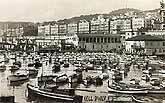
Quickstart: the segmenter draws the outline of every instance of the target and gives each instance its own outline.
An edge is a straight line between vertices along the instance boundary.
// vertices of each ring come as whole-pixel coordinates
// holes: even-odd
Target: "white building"
[[[94,19],[90,21],[91,23],[90,27],[91,25],[91,33],[108,33],[109,31],[109,19],[102,18],[104,17],[101,15],[100,16],[99,15],[97,19],[93,18]]]
[[[78,27],[77,23],[69,23],[68,26],[68,33],[76,33],[77,35],[77,31]]]
[[[134,18],[132,18],[132,27],[133,31],[136,31],[141,28],[145,26],[145,19],[144,18],[136,17]]]
[[[52,25],[48,25],[38,26],[38,35],[41,36],[55,35],[59,34],[58,33],[58,25],[56,24]]]
[[[58,35],[58,26],[59,25],[55,24],[50,26],[52,27],[50,28],[51,30],[51,35]]]
[[[80,20],[79,23],[79,30],[78,30],[80,34],[87,33],[89,33],[89,27],[90,25],[88,21],[84,20]]]

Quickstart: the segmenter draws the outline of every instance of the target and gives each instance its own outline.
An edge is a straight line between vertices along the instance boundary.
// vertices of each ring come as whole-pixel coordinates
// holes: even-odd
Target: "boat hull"
[[[147,94],[148,92],[148,90],[116,90],[112,88],[109,87],[108,90],[108,92],[112,92],[126,94]]]
[[[27,85],[28,91],[29,92],[30,91],[35,94],[46,97],[54,99],[62,100],[67,101],[76,101],[81,103],[82,101],[82,96],[72,96],[61,94],[59,94],[48,92],[41,90],[40,89],[29,84]]]
[[[28,76],[24,75],[25,76],[19,76],[11,75],[7,78],[10,82],[14,82],[26,80],[28,79]]]
[[[148,93],[151,94],[165,94],[165,90],[149,90]]]

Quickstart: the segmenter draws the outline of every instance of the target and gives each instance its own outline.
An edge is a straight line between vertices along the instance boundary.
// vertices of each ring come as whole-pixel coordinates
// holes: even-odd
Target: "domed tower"
[[[160,19],[161,29],[164,30],[165,30],[165,4],[163,0],[160,2],[161,7],[160,10]]]

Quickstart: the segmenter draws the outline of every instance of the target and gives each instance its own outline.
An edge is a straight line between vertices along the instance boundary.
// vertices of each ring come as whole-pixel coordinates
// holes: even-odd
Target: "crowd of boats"
[[[46,97],[68,101],[72,101],[79,102],[83,100],[83,96],[81,94],[77,94],[76,91],[96,92],[94,90],[90,90],[90,85],[98,86],[102,86],[104,82],[108,84],[107,88],[108,88],[105,92],[109,93],[130,94],[134,101],[139,102],[146,102],[146,100],[142,100],[135,98],[140,94],[165,94],[165,85],[164,80],[165,75],[164,68],[164,62],[154,57],[143,57],[128,55],[119,55],[115,53],[73,53],[69,52],[65,53],[28,53],[30,54],[24,53],[9,52],[11,53],[4,52],[2,56],[2,60],[0,62],[0,71],[3,72],[8,68],[11,73],[7,78],[9,83],[29,80],[29,78],[35,78],[34,80],[32,79],[27,85],[28,92],[28,96],[31,97],[35,94]],[[137,79],[133,77],[125,84],[122,80],[127,77],[128,73],[132,70],[129,68],[135,68],[143,72],[142,76]],[[141,81],[145,82],[147,85],[141,85]],[[81,88],[80,84],[81,84],[85,87]],[[65,84],[69,84],[66,88]],[[89,75],[93,73],[95,75]],[[83,76],[87,73],[88,75]]]

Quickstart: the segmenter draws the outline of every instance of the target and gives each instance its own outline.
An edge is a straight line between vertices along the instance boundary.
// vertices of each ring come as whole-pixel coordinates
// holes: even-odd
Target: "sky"
[[[109,13],[110,11],[122,8],[127,8],[125,7],[132,8],[143,10],[150,10],[155,9],[160,7],[160,0],[0,0],[0,21],[22,21],[39,22],[57,20],[61,19],[70,18],[76,16],[91,14],[102,13]]]

